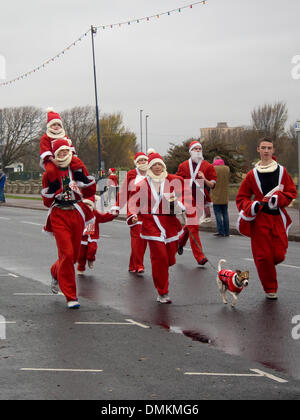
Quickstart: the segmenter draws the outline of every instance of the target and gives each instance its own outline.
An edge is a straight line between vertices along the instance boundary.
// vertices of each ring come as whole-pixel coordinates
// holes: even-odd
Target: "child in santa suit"
[[[45,206],[49,207],[48,215],[44,230],[53,234],[55,238],[58,252],[58,258],[51,268],[51,274],[52,278],[51,289],[53,293],[58,293],[59,287],[66,298],[68,308],[77,308],[80,306],[77,298],[77,294],[75,278],[75,264],[78,259],[83,231],[89,223],[93,221],[94,217],[93,212],[83,203],[82,198],[86,198],[95,194],[96,188],[96,184],[94,178],[89,175],[85,167],[77,168],[75,164],[73,171],[71,168],[71,163],[74,158],[68,141],[64,139],[60,139],[55,142],[53,149],[54,155],[59,167],[55,167],[55,182],[49,180],[47,172],[44,172],[42,181],[43,185],[42,194],[43,201]]]
[[[72,141],[66,136],[61,119],[59,114],[55,112],[52,108],[47,108],[47,128],[46,133],[43,134],[40,140],[40,163],[42,168],[47,172],[47,176],[50,182],[54,182],[56,174],[56,169],[59,165],[54,156],[53,148],[55,141],[63,139],[68,141],[70,147],[73,154],[75,154],[75,149],[72,144]],[[80,159],[74,156],[70,164],[72,171],[75,167],[83,168],[84,166]]]
[[[176,215],[176,210],[184,210],[185,198],[189,203],[192,199],[188,197],[189,192],[184,193],[184,184],[183,179],[174,175],[169,175],[166,170],[166,166],[161,156],[157,153],[152,153],[149,157],[147,173],[147,177],[138,184],[135,192],[130,196],[129,203],[129,216],[134,224],[140,219],[142,223],[141,232],[141,238],[147,241],[149,245],[153,281],[158,293],[157,301],[164,304],[172,303],[168,295],[169,283],[169,268],[177,262],[175,257],[178,246],[178,239],[182,232],[181,224]]]
[[[112,214],[118,214],[126,205],[126,210],[128,218],[127,222],[130,229],[131,245],[131,252],[129,262],[129,272],[141,274],[144,273],[144,256],[148,242],[140,237],[142,223],[140,214],[138,220],[133,223],[131,215],[129,214],[127,205],[130,197],[136,190],[136,185],[145,178],[147,170],[148,157],[144,152],[139,152],[135,154],[134,163],[136,168],[127,172],[126,176],[121,186],[117,199],[116,205],[111,208]]]
[[[116,169],[114,168],[109,168],[108,187],[108,201],[110,204],[112,195],[114,196],[114,203],[115,205],[117,195],[118,187],[118,177],[116,173]]]
[[[77,270],[77,274],[81,275],[85,273],[86,263],[88,263],[88,268],[93,269],[97,251],[99,238],[100,237],[99,226],[100,223],[106,223],[112,221],[116,217],[110,213],[101,213],[95,209],[95,199],[99,196],[89,197],[90,198],[83,199],[83,201],[89,208],[93,212],[94,218],[94,222],[87,225],[83,233],[78,261]]]
[[[189,180],[189,187],[193,197],[193,204],[197,209],[197,223],[184,226],[184,232],[179,241],[178,255],[183,254],[183,249],[189,237],[193,254],[199,265],[205,265],[208,261],[203,252],[199,232],[199,220],[203,213],[204,206],[210,205],[211,201],[209,190],[214,188],[217,178],[216,172],[213,166],[207,161],[203,159],[202,146],[199,141],[192,141],[189,147],[190,159],[180,164],[176,173],[176,175],[181,177],[186,180]],[[203,193],[203,183],[204,185],[204,196]]]
[[[261,283],[268,299],[277,299],[278,284],[277,279],[276,265],[284,261],[288,246],[288,232],[292,221],[285,208],[297,197],[297,192],[293,181],[285,168],[277,163],[273,158],[274,150],[273,142],[270,138],[266,137],[260,140],[257,150],[259,152],[261,159],[256,165],[254,169],[249,172],[241,185],[236,198],[236,203],[240,213],[237,225],[238,229],[242,234],[251,238],[251,244],[253,256]]]

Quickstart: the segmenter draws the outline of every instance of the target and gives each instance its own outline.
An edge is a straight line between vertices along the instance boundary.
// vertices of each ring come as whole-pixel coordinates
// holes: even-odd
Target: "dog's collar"
[[[238,288],[239,289],[243,289],[243,287],[244,287],[242,283],[239,283],[238,278],[238,276],[236,272],[235,275],[234,274],[232,281],[233,279],[233,282],[234,286]]]

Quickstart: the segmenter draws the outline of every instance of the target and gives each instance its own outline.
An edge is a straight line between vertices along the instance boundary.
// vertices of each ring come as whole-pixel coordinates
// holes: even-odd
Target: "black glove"
[[[61,184],[59,180],[57,178],[55,181],[51,182],[49,182],[48,194],[53,194],[58,190],[61,188]]]
[[[82,171],[74,171],[74,180],[77,181],[83,182],[85,184],[89,184],[90,182],[90,181],[87,176],[86,177]]]

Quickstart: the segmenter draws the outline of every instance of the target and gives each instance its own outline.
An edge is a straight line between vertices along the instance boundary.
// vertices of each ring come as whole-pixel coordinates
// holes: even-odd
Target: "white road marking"
[[[16,321],[4,321],[0,320],[0,324],[16,324]]]
[[[75,322],[76,325],[129,325],[133,326],[134,325],[138,326],[142,328],[150,328],[150,327],[130,319],[126,319],[127,322],[113,322],[115,321],[108,322],[102,321],[88,322]]]
[[[103,372],[103,370],[97,369],[64,369],[46,368],[20,368],[21,371],[32,371],[51,372],[72,372],[91,373],[96,373]]]
[[[186,375],[205,376],[217,376],[238,377],[265,377],[277,382],[281,383],[285,383],[289,382],[283,379],[267,373],[258,369],[250,369],[250,371],[255,372],[257,373],[253,374],[244,374],[224,373],[218,373],[198,372],[187,372],[183,373]]]
[[[11,218],[3,217],[4,216],[0,217],[1,220],[11,220]]]
[[[20,277],[19,276],[12,273],[8,273],[6,274],[0,274],[1,277],[5,277],[10,276],[16,278]]]
[[[292,268],[300,269],[300,266],[296,266],[282,263],[283,264],[280,264],[281,267],[285,267]],[[249,261],[250,261],[254,263],[254,259],[246,258],[243,259]]]
[[[43,224],[37,223],[26,221],[21,221],[20,223],[32,225],[39,226],[45,226]]]
[[[48,293],[13,293],[14,296],[52,296],[63,295],[60,291],[58,294]]]

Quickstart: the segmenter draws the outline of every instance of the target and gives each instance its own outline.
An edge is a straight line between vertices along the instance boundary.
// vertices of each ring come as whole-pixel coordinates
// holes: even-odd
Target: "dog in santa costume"
[[[169,175],[162,157],[157,153],[153,153],[149,156],[147,173],[147,177],[137,184],[136,191],[130,196],[128,209],[129,215],[128,221],[131,223],[136,223],[140,220],[142,224],[141,229],[141,238],[147,241],[149,245],[153,281],[158,293],[157,301],[161,303],[171,303],[168,293],[169,283],[169,267],[175,264],[176,260],[175,256],[178,248],[178,240],[182,232],[181,224],[176,215],[178,209],[181,213],[184,209],[185,199],[190,203],[192,199],[188,197],[189,192],[184,193],[184,183],[183,179],[175,175]]]
[[[285,209],[297,196],[295,184],[285,168],[273,159],[274,151],[273,141],[269,138],[264,138],[260,140],[257,150],[260,154],[261,160],[256,164],[254,169],[249,172],[241,185],[236,198],[236,203],[240,212],[237,224],[237,227],[240,233],[251,238],[251,243],[252,251],[258,274],[267,298],[272,299],[277,299],[278,284],[277,279],[276,265],[284,261],[288,246],[288,232],[292,222],[290,217]]]
[[[199,265],[205,265],[208,261],[203,252],[199,232],[199,220],[203,213],[204,205],[205,202],[210,203],[211,199],[209,193],[209,189],[213,189],[217,180],[216,172],[213,166],[203,158],[202,147],[201,143],[198,141],[191,142],[189,147],[190,159],[180,164],[176,173],[176,175],[181,177],[186,180],[189,180],[189,185],[193,198],[193,204],[197,209],[197,223],[187,224],[184,227],[184,231],[179,241],[178,255],[183,254],[183,249],[189,237],[193,254]]]
[[[55,168],[59,166],[55,158],[54,153],[54,144],[56,140],[64,139],[68,142],[72,152],[75,156],[75,149],[73,145],[71,140],[66,136],[65,132],[60,115],[51,108],[47,108],[47,128],[46,133],[44,133],[40,140],[40,164],[42,168],[46,170],[49,181],[51,182],[55,181],[55,176],[56,172]],[[81,164],[81,168],[84,166],[80,159],[77,156],[71,163],[71,167],[73,170],[73,165],[77,167]]]
[[[131,247],[131,252],[129,262],[129,272],[140,274],[144,273],[144,256],[148,242],[140,237],[142,223],[140,214],[138,216],[138,220],[133,223],[131,215],[128,210],[127,204],[128,204],[130,196],[134,194],[136,190],[136,187],[146,176],[148,164],[148,156],[142,152],[137,152],[134,158],[135,169],[128,171],[120,189],[117,199],[116,205],[111,208],[112,213],[119,212],[124,208],[126,208],[128,226],[130,227]]]
[[[96,254],[98,249],[98,245],[100,234],[99,223],[106,223],[112,221],[116,217],[110,213],[100,213],[95,207],[95,201],[100,198],[97,196],[93,196],[82,200],[84,204],[85,203],[93,213],[94,217],[94,222],[88,224],[83,233],[78,261],[77,270],[77,274],[81,275],[84,274],[87,262],[89,268],[92,269],[94,268],[94,263],[96,259]]]
[[[85,167],[80,166],[77,168],[75,164],[71,170],[71,163],[74,159],[71,148],[68,141],[64,139],[57,139],[53,146],[53,150],[58,166],[55,166],[55,182],[49,180],[47,172],[44,172],[42,180],[43,187],[42,194],[44,205],[49,208],[47,219],[44,230],[53,234],[56,240],[58,252],[58,258],[51,268],[52,283],[51,286],[53,293],[58,293],[58,286],[66,297],[67,303],[69,308],[79,308],[77,296],[74,265],[78,259],[83,231],[89,223],[93,222],[94,218],[93,212],[83,203],[82,199],[87,198],[95,194],[96,188],[96,184],[94,178],[89,175]]]

